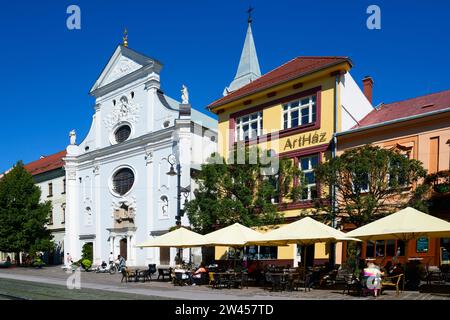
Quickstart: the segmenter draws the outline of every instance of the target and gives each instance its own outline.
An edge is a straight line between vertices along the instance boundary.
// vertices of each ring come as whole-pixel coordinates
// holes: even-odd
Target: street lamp
[[[179,226],[181,225],[181,218],[184,214],[184,210],[181,210],[181,198],[182,194],[185,198],[185,200],[184,204],[186,205],[190,192],[190,186],[185,187],[187,188],[181,187],[181,167],[179,163],[177,163],[175,155],[172,154],[168,156],[167,160],[170,165],[170,169],[169,170],[166,174],[170,176],[177,176],[177,214],[175,218],[176,220],[176,225]],[[174,167],[175,163],[176,165],[176,170]]]

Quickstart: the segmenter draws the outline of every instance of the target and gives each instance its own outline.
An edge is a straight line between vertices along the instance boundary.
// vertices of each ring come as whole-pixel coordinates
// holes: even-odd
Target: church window
[[[131,94],[131,98],[134,99],[135,94],[134,93],[132,90]]]
[[[124,126],[120,126],[115,132],[115,139],[117,143],[120,143],[126,141],[129,137],[131,133],[131,128],[127,125],[122,125]]]
[[[120,195],[123,195],[127,193],[132,187],[135,179],[134,174],[132,170],[128,168],[122,168],[115,173],[113,177],[113,187],[114,191]]]
[[[116,100],[114,98],[113,103],[114,107],[116,104]]]

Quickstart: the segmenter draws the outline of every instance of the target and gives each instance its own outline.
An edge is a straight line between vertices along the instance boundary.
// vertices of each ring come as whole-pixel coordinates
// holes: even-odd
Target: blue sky
[[[90,127],[94,101],[87,93],[121,40],[124,27],[129,29],[129,47],[165,63],[161,75],[162,89],[169,95],[179,100],[181,84],[187,84],[194,109],[204,110],[206,105],[220,96],[235,74],[246,31],[246,11],[250,0],[189,0],[152,1],[132,0],[64,1],[60,0],[20,1],[2,2],[0,10],[1,43],[0,58],[2,62],[0,84],[3,136],[0,140],[0,171],[4,171],[20,159],[27,162],[64,149],[69,141],[68,132],[76,128],[80,142],[87,133]],[[421,1],[392,0],[388,1],[372,0],[325,1],[281,0],[273,1],[251,0],[254,11],[253,31],[262,74],[297,56],[304,55],[348,55],[354,63],[352,74],[358,84],[366,74],[374,78],[374,103],[390,102],[450,88],[450,56],[449,31],[450,2],[445,0]],[[369,30],[366,26],[366,9],[371,3],[381,7],[381,30]],[[68,30],[66,26],[67,6],[75,4],[81,8],[81,30]]]

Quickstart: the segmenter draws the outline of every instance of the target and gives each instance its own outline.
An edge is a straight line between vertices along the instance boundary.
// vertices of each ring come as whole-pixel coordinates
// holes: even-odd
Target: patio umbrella
[[[203,240],[203,246],[221,246],[240,247],[245,246],[247,242],[253,239],[258,239],[262,234],[250,228],[244,226],[238,223],[234,224],[204,235]]]
[[[198,247],[202,246],[204,236],[194,232],[182,227],[180,228],[149,240],[143,243],[136,245],[136,247],[166,247],[183,248]]]
[[[296,244],[305,245],[304,262],[305,278],[306,276],[306,257],[307,245],[322,242],[355,241],[361,241],[358,239],[347,237],[345,233],[317,221],[309,217],[306,217],[302,219],[286,225],[262,235],[257,239],[252,240],[248,243],[258,245],[271,245]]]
[[[234,250],[238,247],[244,247],[249,240],[254,239],[258,239],[262,234],[252,229],[242,225],[238,223],[234,223],[234,224],[212,232],[205,235],[204,234],[203,243],[204,246],[223,246],[232,247]],[[233,264],[236,268],[236,259]]]
[[[308,245],[320,242],[327,242],[346,241],[350,240],[357,241],[360,239],[350,238],[344,233],[327,225],[317,221],[309,217],[306,217],[295,222],[288,224],[264,234],[261,235],[257,238],[250,240],[248,244],[263,245],[272,245],[295,244]]]
[[[422,212],[410,207],[406,208],[370,223],[345,234],[349,237],[354,237],[363,240],[386,240],[399,239],[405,241],[416,239],[422,237],[432,237],[437,238],[446,237],[450,237],[450,223],[446,221]]]
[[[440,238],[450,237],[450,223],[446,221],[422,212],[410,207],[406,208],[349,232],[345,235],[363,240],[391,240],[396,239],[404,241],[405,245],[405,256],[408,251],[408,241],[423,237]]]

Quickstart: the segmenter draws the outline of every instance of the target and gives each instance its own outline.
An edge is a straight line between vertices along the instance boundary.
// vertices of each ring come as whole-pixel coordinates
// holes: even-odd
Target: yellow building
[[[303,171],[308,180],[308,186],[299,202],[290,202],[280,199],[277,208],[283,212],[287,223],[297,219],[301,211],[312,207],[315,199],[329,192],[315,182],[314,169],[317,164],[334,155],[336,151],[334,147],[334,133],[350,129],[372,110],[371,97],[372,80],[368,78],[364,79],[364,94],[349,73],[353,62],[347,57],[325,56],[301,56],[294,58],[271,71],[261,75],[253,37],[251,19],[248,28],[243,50],[235,78],[224,91],[224,96],[208,105],[209,110],[218,115],[219,129],[218,152],[225,157],[238,142],[259,146],[263,150],[273,150],[279,157],[292,159]],[[293,245],[288,247],[268,248],[259,248],[260,256],[270,260],[275,263],[296,265],[299,260],[299,250]],[[324,244],[317,244],[314,250],[307,250],[315,256],[308,257],[317,261],[329,259]],[[216,250],[216,258],[220,258],[224,250]]]

